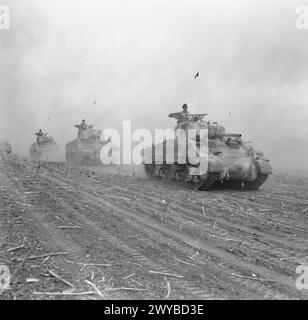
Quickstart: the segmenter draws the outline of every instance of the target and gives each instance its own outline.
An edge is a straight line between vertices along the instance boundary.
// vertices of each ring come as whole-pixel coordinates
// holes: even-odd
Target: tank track
[[[262,184],[264,184],[268,177],[268,175],[266,174],[258,174],[256,179],[253,181],[248,181],[244,182],[244,189],[247,190],[258,190]]]
[[[212,188],[218,180],[220,176],[220,173],[208,173],[202,176],[193,176],[189,175],[189,168],[185,165],[178,165],[156,164],[144,164],[146,174],[151,178],[166,180],[178,183],[183,184],[191,188],[196,190],[200,190],[204,191],[212,189]]]
[[[224,180],[223,183],[218,183],[217,186],[226,189],[246,190],[257,190],[262,186],[260,185],[264,184],[268,177],[268,175],[266,174],[261,174],[259,173],[256,179],[252,181],[231,180],[227,181]]]

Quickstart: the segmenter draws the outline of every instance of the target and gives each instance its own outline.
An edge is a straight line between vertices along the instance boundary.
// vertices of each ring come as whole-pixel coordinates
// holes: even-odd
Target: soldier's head
[[[39,129],[39,132],[42,132],[42,129]]]
[[[182,111],[187,111],[188,109],[188,108],[187,104],[183,104],[182,109],[184,110]]]
[[[85,123],[85,120],[83,118],[82,123]]]

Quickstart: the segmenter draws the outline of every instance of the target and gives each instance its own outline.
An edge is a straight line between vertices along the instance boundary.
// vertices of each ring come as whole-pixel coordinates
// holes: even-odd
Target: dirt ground
[[[295,281],[298,276],[295,271],[298,265],[307,264],[308,232],[308,178],[273,175],[258,192],[219,190],[208,192],[198,192],[162,181],[152,181],[139,178],[101,172],[91,169],[71,169],[60,163],[41,164],[16,158],[0,160],[0,265],[8,266],[11,273],[11,286],[0,294],[0,299],[308,299],[308,290],[296,290]]]

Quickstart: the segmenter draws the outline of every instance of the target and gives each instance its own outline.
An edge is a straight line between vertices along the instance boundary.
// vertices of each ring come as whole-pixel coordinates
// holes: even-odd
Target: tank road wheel
[[[196,176],[189,175],[189,167],[183,167],[183,169],[179,167],[177,169],[167,165],[144,164],[146,174],[151,178],[155,178],[172,181],[172,180],[178,182],[183,185],[184,184],[196,190],[203,190],[203,191],[211,189],[220,177],[220,173],[209,173],[205,175],[201,176],[194,175]]]
[[[153,175],[153,173],[154,169],[152,164],[144,164],[144,169],[146,174],[150,177],[154,176]]]
[[[189,169],[187,168],[186,167],[185,174],[183,174],[183,182],[196,190],[206,191],[211,189],[215,184],[219,178],[220,177],[220,173],[208,173],[202,176],[190,176],[189,173]]]
[[[159,170],[159,168],[158,170],[157,165],[153,164],[144,164],[145,171],[148,176],[148,177],[153,178],[158,178],[157,172],[158,174]]]
[[[165,168],[161,167],[158,172],[159,177],[162,179],[166,178],[166,173]]]
[[[174,178],[177,181],[184,181],[185,171],[186,170],[180,169],[179,169],[175,171]]]
[[[243,189],[248,190],[258,190],[261,185],[267,180],[268,176],[267,174],[258,174],[257,178],[255,180],[251,181],[246,181],[245,180]]]
[[[220,176],[220,173],[208,173],[205,178],[202,179],[202,183],[199,187],[198,185],[198,190],[207,191],[211,189],[213,189],[212,188],[218,180]]]
[[[224,180],[219,183],[216,185],[220,188],[226,189],[230,189],[241,190],[243,187],[244,182],[241,180]]]

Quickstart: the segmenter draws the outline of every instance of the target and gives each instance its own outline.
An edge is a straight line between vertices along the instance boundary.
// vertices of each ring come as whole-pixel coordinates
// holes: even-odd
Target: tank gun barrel
[[[204,114],[191,114],[190,117],[192,121],[197,121],[201,120],[207,115],[209,114],[206,113]]]
[[[196,114],[191,114],[191,116],[202,117],[207,116],[205,115],[209,115],[206,113],[198,114],[200,113]]]
[[[176,119],[180,117],[180,113],[178,112],[176,113],[171,113],[167,116],[170,118],[175,118]]]
[[[241,138],[242,135],[241,134],[233,133],[218,132],[216,133],[217,137],[221,138],[226,137],[232,137]]]

